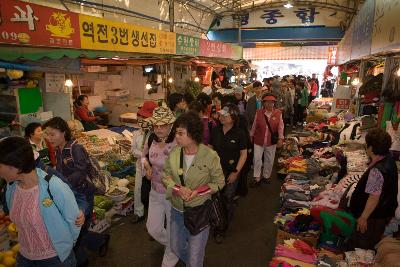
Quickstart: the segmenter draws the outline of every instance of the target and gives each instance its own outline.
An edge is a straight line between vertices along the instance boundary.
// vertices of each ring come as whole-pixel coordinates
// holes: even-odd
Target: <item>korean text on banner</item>
[[[43,6],[20,1],[2,0],[0,3],[0,43],[5,43],[25,45],[57,47],[72,48],[80,48],[79,23],[78,14],[57,9],[50,8]]]
[[[400,4],[398,0],[394,1],[382,0],[375,0],[375,10],[373,30],[372,38],[371,53],[385,52],[390,50],[397,49],[400,45]]]
[[[138,26],[107,20],[101,18],[79,14],[79,17],[81,44],[82,49],[102,50],[128,52],[130,52],[164,54],[176,54],[176,34],[174,33],[161,31],[149,28]]]
[[[176,34],[176,54],[181,55],[185,55],[198,56],[200,52],[200,39],[198,38],[180,34]]]
[[[222,42],[212,41],[201,39],[200,42],[200,56],[209,57],[230,58],[232,53],[232,51],[231,44],[227,44]]]

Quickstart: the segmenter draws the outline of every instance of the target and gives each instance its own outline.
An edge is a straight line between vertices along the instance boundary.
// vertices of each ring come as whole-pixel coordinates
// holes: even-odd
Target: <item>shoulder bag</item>
[[[184,207],[184,223],[185,227],[189,230],[190,234],[194,236],[198,234],[208,227],[210,226],[211,201],[212,200],[208,200],[201,205],[194,207]],[[179,167],[181,171],[183,168],[183,148],[181,148],[180,155],[180,165]],[[185,184],[183,176],[183,172],[179,172],[179,176],[182,187],[186,185]]]
[[[271,144],[273,145],[277,144],[278,140],[279,140],[279,136],[277,132],[273,132],[271,127],[269,123],[268,117],[264,114],[265,120],[271,136]]]

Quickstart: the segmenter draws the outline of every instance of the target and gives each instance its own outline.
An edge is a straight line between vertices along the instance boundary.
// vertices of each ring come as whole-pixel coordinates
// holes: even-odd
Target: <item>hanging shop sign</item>
[[[232,53],[231,45],[226,43],[214,41],[204,40],[206,39],[200,39],[200,56],[209,57],[230,58]]]
[[[359,13],[355,18],[353,23],[352,42],[353,45],[351,51],[351,59],[358,59],[362,57],[370,54],[371,50],[371,42],[374,20],[375,0],[367,0],[363,5]]]
[[[240,20],[242,28],[280,27],[303,26],[319,26],[336,27],[340,25],[340,21],[343,19],[345,14],[342,12],[338,12],[317,7],[308,6],[306,7],[296,7],[291,9],[275,7],[267,8],[261,8],[246,14],[240,15]],[[216,29],[232,28],[233,26],[232,17],[226,16],[221,19],[219,27],[213,27]]]
[[[337,52],[338,50],[336,46],[333,46],[328,48],[328,57],[327,64],[331,66],[337,65]]]
[[[149,28],[112,21],[96,17],[80,14],[79,17],[81,48],[86,49],[115,51],[164,54],[176,54],[176,33],[165,32]]]
[[[176,54],[181,55],[183,55],[198,56],[200,52],[200,39],[195,37],[180,34],[176,34]]]
[[[74,48],[80,48],[79,23],[78,14],[61,10],[20,1],[10,0],[2,0],[0,3],[0,43],[53,47]]]
[[[373,30],[371,50],[372,53],[376,53],[393,50],[400,47],[400,2],[397,0],[375,0],[375,13],[373,26]]]

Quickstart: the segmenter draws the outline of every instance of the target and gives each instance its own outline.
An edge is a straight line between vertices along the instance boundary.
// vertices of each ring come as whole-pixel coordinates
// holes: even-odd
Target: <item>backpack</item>
[[[99,164],[97,159],[93,157],[87,152],[85,148],[84,147],[84,151],[86,155],[88,160],[88,164],[87,177],[89,190],[92,190],[89,188],[94,186],[94,190],[96,194],[104,194],[107,192],[109,183],[111,179],[111,175],[105,171],[102,170]],[[70,156],[73,162],[75,162],[74,161],[72,153],[73,146],[77,143],[76,141],[71,144],[70,150]]]

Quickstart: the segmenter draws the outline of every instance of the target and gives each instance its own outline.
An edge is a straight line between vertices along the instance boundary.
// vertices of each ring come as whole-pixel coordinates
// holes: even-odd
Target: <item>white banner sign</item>
[[[317,7],[295,7],[290,9],[282,8],[264,8],[251,12],[246,16],[243,17],[241,23],[243,28],[279,27],[302,26],[318,26],[337,27],[342,19],[343,19],[344,13],[325,9]],[[230,16],[223,18],[219,27],[214,27],[217,29],[231,28],[235,26],[232,17]]]

